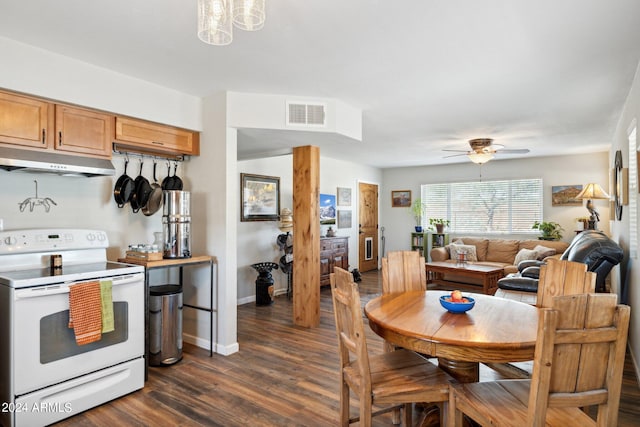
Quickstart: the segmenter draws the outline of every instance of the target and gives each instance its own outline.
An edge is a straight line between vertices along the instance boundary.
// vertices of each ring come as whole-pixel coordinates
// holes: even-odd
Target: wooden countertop
[[[149,261],[141,259],[123,258],[118,258],[118,262],[126,263],[144,266],[146,268],[168,267],[202,263],[207,262],[215,261],[215,257],[207,255],[203,255],[199,256],[195,256],[188,258],[179,258],[165,259],[153,261]]]

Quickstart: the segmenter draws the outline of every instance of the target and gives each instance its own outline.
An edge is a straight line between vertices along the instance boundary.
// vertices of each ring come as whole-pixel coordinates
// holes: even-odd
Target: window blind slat
[[[502,180],[494,181],[427,184],[421,186],[421,197],[426,206],[426,215],[423,219],[423,226],[428,225],[428,218],[445,218],[450,220],[449,231],[457,233],[533,233],[532,226],[535,221],[542,221],[543,194],[542,189],[542,179],[522,179],[520,180]]]

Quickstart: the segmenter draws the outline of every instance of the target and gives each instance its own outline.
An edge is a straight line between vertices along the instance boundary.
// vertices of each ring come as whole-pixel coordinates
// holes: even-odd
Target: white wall
[[[202,130],[201,99],[141,80],[11,40],[0,36],[0,52],[2,52],[2,72],[0,72],[0,87],[65,102],[167,124],[194,130]]]
[[[583,206],[556,207],[551,204],[551,187],[559,185],[574,185],[598,182],[604,189],[608,189],[609,181],[608,153],[504,160],[493,160],[482,166],[482,180],[528,178],[543,178],[544,197],[543,220],[558,222],[564,229],[563,240],[569,241],[575,236],[574,225],[576,218],[588,216],[588,210]],[[420,185],[430,183],[474,181],[480,178],[480,167],[472,163],[465,163],[437,166],[384,169],[383,174],[383,184],[381,202],[382,224],[385,228],[386,251],[409,249],[411,233],[415,224],[408,208],[391,208],[391,190],[412,190],[412,198],[420,197]],[[606,200],[595,200],[596,207],[601,216],[599,228],[609,233],[609,206]],[[535,238],[537,234],[522,237]]]
[[[358,140],[362,140],[362,111],[353,107],[339,100],[331,98],[315,98],[287,95],[228,92],[228,126],[238,128],[257,128],[264,129],[297,130],[312,132],[339,133]],[[317,127],[311,126],[298,127],[286,124],[287,112],[286,108],[287,102],[303,103],[326,103],[326,125]]]
[[[278,262],[283,253],[276,244],[276,238],[281,232],[278,228],[278,222],[240,222],[239,215],[237,221],[238,237],[238,303],[241,304],[255,301],[255,280],[258,274],[249,265],[264,261]],[[320,194],[336,194],[338,186],[352,189],[352,207],[337,206],[337,209],[352,210],[352,227],[338,229],[336,224],[332,226],[338,236],[349,236],[349,259],[351,268],[357,267],[358,258],[357,197],[357,182],[362,181],[380,184],[382,175],[379,169],[320,156]],[[281,208],[287,207],[292,209],[293,184],[292,179],[292,155],[238,162],[238,181],[240,173],[247,173],[280,177],[281,194],[280,198]],[[276,294],[286,292],[287,284],[285,275],[277,270],[272,272]],[[325,235],[329,226],[321,225],[321,235]]]
[[[628,287],[628,303],[631,307],[631,317],[629,337],[629,344],[637,376],[640,376],[640,337],[638,333],[640,329],[640,314],[637,310],[640,306],[640,265],[637,258],[629,257],[629,241],[630,229],[629,206],[623,206],[622,221],[616,221],[612,223],[612,238],[622,246],[625,252],[625,258],[620,266],[616,270],[616,279],[612,284],[619,293],[623,286]],[[610,155],[609,165],[613,168],[613,161],[616,150],[621,150],[623,155],[623,167],[629,167],[629,154],[628,133],[631,127],[640,125],[640,64],[616,128]],[[636,131],[636,146],[640,148],[640,131]],[[636,201],[636,209],[640,209],[640,205]]]

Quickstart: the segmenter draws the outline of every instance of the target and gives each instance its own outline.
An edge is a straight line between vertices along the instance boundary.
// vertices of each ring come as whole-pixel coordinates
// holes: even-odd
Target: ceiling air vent
[[[287,102],[287,125],[300,126],[325,127],[326,123],[326,104],[319,103],[313,104],[305,104],[301,103]]]

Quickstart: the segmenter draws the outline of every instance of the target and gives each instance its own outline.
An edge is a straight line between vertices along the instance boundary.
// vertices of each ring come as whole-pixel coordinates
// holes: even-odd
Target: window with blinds
[[[542,179],[520,179],[516,180],[502,180],[496,181],[425,184],[421,186],[421,195],[425,208],[426,214],[423,220],[423,226],[427,226],[430,218],[445,218],[450,220],[449,231],[457,233],[498,233],[539,233],[531,228],[535,221],[542,221],[543,205],[543,192]]]

